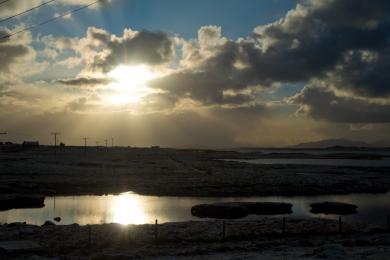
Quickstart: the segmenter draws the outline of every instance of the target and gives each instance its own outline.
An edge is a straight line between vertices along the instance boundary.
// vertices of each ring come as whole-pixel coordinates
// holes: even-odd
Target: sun
[[[136,66],[130,66],[120,65],[113,70],[107,75],[112,78],[117,82],[119,87],[121,88],[125,88],[137,86],[141,86],[145,85],[146,82],[154,78],[155,77],[155,73],[154,73],[145,66],[144,65]]]
[[[151,92],[147,85],[148,81],[152,80],[153,78],[157,77],[157,73],[153,71],[146,66],[143,65],[135,66],[120,65],[107,74],[108,76],[113,79],[113,83],[109,85],[113,90],[114,94],[108,96],[109,102],[113,104],[119,105],[137,102],[144,96]]]

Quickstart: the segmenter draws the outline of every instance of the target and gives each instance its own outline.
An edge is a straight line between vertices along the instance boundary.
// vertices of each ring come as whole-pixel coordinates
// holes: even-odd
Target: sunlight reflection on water
[[[122,194],[116,197],[115,197],[113,202],[111,211],[113,215],[112,219],[114,223],[127,224],[142,224],[146,222],[146,218],[143,207],[145,205],[140,203],[140,201],[130,194]]]
[[[17,209],[0,212],[0,223],[23,222],[25,221],[30,224],[41,225],[47,220],[52,220],[56,217],[62,217],[60,224],[68,224],[77,223],[82,225],[107,223],[136,224],[153,223],[157,218],[160,223],[194,220],[201,220],[191,216],[190,210],[193,205],[204,203],[235,201],[261,201],[288,202],[293,204],[293,214],[289,216],[302,217],[323,217],[336,219],[337,216],[327,215],[314,215],[310,213],[310,203],[325,201],[336,201],[357,204],[359,213],[357,215],[344,217],[347,220],[355,220],[380,225],[385,223],[386,215],[390,213],[390,206],[388,202],[390,199],[390,193],[384,194],[327,195],[325,196],[303,197],[281,197],[277,196],[271,197],[229,198],[205,198],[183,197],[167,197],[143,196],[132,193],[125,193],[117,195],[93,196],[55,197],[47,197],[45,200],[45,207],[38,209]],[[250,219],[258,218],[258,216],[249,216]]]
[[[242,159],[229,159],[225,161],[233,161],[254,164],[278,165],[280,164],[285,165],[285,164],[298,165],[316,165],[339,166],[355,166],[359,167],[363,166],[370,167],[390,167],[390,158],[386,157],[386,158],[378,160],[366,160],[358,159],[360,160],[352,159],[310,159],[280,158],[273,158],[251,159],[246,160]]]

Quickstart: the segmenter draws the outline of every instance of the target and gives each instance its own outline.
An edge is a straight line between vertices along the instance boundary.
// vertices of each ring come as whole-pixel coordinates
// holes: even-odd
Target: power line
[[[6,4],[4,3],[11,1],[9,0],[3,0],[5,1],[1,1],[0,4],[1,5]]]
[[[41,8],[41,7],[51,3],[57,0],[51,0],[46,2],[45,2],[41,4],[31,8],[19,13],[8,17],[4,19],[0,20],[0,23],[7,21],[14,18],[28,13],[36,9]]]
[[[18,31],[5,35],[0,37],[0,41],[1,40],[7,39],[13,36],[29,30],[32,30],[36,28],[44,25],[49,23],[60,19],[68,15],[70,15],[80,11],[98,3],[104,1],[102,0],[96,0],[98,1],[91,2],[91,3],[72,10],[66,12],[62,14],[34,25],[26,27]]]

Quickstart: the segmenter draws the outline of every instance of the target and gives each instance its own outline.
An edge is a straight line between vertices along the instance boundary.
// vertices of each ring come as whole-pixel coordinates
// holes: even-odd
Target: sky
[[[10,0],[0,5],[0,78],[0,132],[7,131],[0,141],[37,140],[45,144],[53,143],[52,132],[61,132],[60,140],[69,145],[82,145],[84,137],[88,137],[89,145],[104,144],[104,140],[114,138],[117,145],[128,146],[202,147],[217,148],[250,146],[277,147],[289,146],[303,142],[340,138],[370,142],[389,140],[390,116],[390,2],[383,0],[244,0],[205,0],[191,1],[169,0],[105,0],[72,14],[30,30],[23,30],[94,2],[93,0],[56,0],[23,15],[4,21],[9,17],[44,3],[48,0]]]

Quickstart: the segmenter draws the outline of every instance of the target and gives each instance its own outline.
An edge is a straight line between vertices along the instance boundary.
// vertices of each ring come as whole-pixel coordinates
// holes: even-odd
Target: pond
[[[242,159],[229,159],[226,161],[232,161],[249,163],[254,164],[270,164],[275,165],[282,164],[286,165],[290,164],[297,165],[315,165],[338,166],[348,166],[363,167],[361,166],[368,167],[390,167],[390,157],[385,157],[382,159],[375,160],[353,159],[311,159],[303,158],[305,159],[289,158],[273,158],[251,159],[244,160]]]
[[[38,209],[16,209],[0,212],[0,223],[25,222],[36,225],[41,225],[47,220],[52,220],[56,217],[61,217],[62,221],[58,224],[68,224],[77,223],[81,225],[109,223],[136,224],[153,223],[157,218],[159,223],[195,220],[201,220],[191,216],[190,210],[192,206],[202,203],[224,202],[233,201],[237,202],[248,201],[257,201],[288,202],[293,204],[293,214],[288,215],[294,217],[320,217],[336,219],[338,216],[326,215],[317,215],[311,214],[309,205],[314,202],[333,201],[352,203],[358,205],[359,214],[344,217],[346,221],[357,221],[381,225],[385,225],[387,214],[390,214],[390,193],[382,194],[361,194],[316,196],[306,197],[302,196],[298,197],[258,197],[236,198],[208,198],[143,196],[129,192],[117,195],[94,196],[48,197],[45,198],[45,207]],[[248,216],[249,219],[259,218],[259,216]]]

